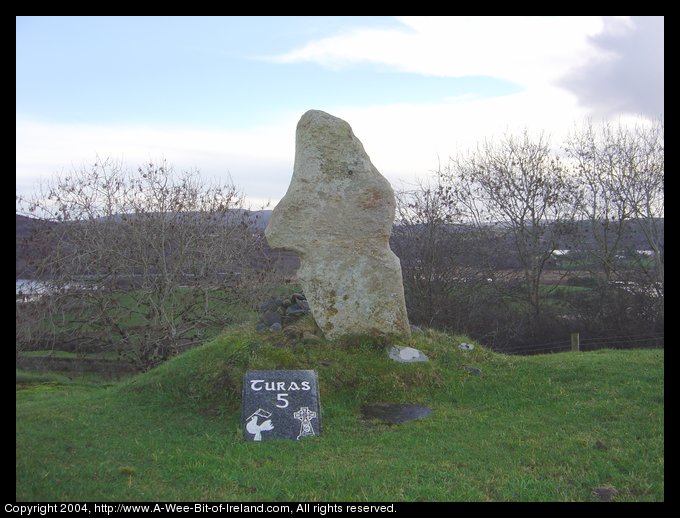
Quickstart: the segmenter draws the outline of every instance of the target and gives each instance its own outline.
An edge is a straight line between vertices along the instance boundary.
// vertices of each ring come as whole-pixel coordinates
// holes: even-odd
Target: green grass
[[[146,373],[113,385],[101,386],[54,378],[16,381],[16,500],[21,501],[146,500],[183,501],[590,501],[593,488],[612,484],[619,492],[617,501],[660,501],[664,499],[664,359],[662,350],[601,351],[525,357],[498,355],[478,346],[471,353],[458,350],[458,344],[469,339],[428,331],[414,336],[413,346],[425,351],[431,362],[418,364],[397,364],[388,359],[383,345],[359,336],[332,343],[273,345],[272,335],[258,335],[241,326]],[[241,379],[246,369],[315,369],[319,375],[324,430],[321,436],[301,441],[245,442],[240,424]],[[402,402],[426,404],[434,410],[430,417],[396,426],[361,420],[360,405],[373,402]],[[481,368],[482,376],[474,376],[463,368],[464,364]]]
[[[74,352],[55,350],[34,350],[32,351],[21,351],[21,356],[36,358],[58,358],[79,359],[84,358],[102,360],[116,360],[120,359],[120,355],[118,353],[111,351],[107,351],[96,353]]]
[[[42,371],[21,369],[16,368],[16,379],[17,389],[24,388],[30,388],[29,385],[47,383],[51,383],[57,386],[68,384],[69,385],[85,386],[89,385],[100,388],[106,385],[111,385],[135,375],[127,372],[105,372],[105,373],[93,371]]]
[[[72,380],[69,379],[66,375],[53,372],[39,372],[16,369],[16,379],[17,389],[19,389],[21,385],[54,383],[59,384],[70,384]]]
[[[539,292],[542,296],[547,297],[559,298],[567,295],[588,293],[592,291],[592,288],[580,286],[561,285],[543,284],[539,286]]]
[[[101,310],[105,306],[107,319],[113,322],[122,329],[135,330],[150,324],[151,306],[162,305],[167,313],[164,317],[172,318],[178,327],[188,322],[192,323],[198,318],[207,318],[206,315],[229,316],[228,322],[240,322],[257,319],[257,313],[252,309],[237,301],[225,290],[209,290],[207,298],[196,290],[180,287],[176,287],[166,300],[160,301],[158,293],[149,294],[140,289],[98,291],[95,298],[79,295],[72,301],[71,307],[66,307],[58,319],[44,322],[46,326],[54,326],[56,335],[73,333],[80,334],[111,332],[110,326],[105,325]],[[211,338],[221,332],[221,327],[204,325],[201,329],[203,336]],[[187,338],[193,338],[195,333],[187,332]],[[284,292],[291,289],[283,286],[279,291]],[[189,307],[193,308],[192,312],[185,312]]]

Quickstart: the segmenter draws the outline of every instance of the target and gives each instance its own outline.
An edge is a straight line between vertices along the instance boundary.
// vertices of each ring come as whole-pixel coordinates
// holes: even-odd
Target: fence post
[[[571,333],[571,351],[574,352],[578,352],[579,350],[579,334],[580,333],[576,332],[575,333]]]

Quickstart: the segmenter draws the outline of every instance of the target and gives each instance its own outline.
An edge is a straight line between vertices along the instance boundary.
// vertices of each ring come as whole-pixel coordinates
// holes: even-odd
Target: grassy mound
[[[663,432],[663,351],[603,351],[514,358],[477,348],[462,352],[457,346],[468,338],[429,331],[415,334],[410,345],[421,350],[431,359],[429,363],[399,364],[387,358],[386,344],[360,336],[333,342],[315,339],[302,321],[297,334],[258,334],[245,327],[232,329],[208,343],[128,381],[107,386],[63,382],[53,377],[20,380],[17,384],[16,500],[380,501],[591,500],[597,487],[612,486],[618,490],[617,500],[663,500],[664,445]],[[318,371],[324,427],[323,435],[302,441],[244,442],[240,421],[241,383],[246,369],[313,369]],[[362,420],[359,410],[362,404],[381,402],[419,403],[433,409],[430,417],[396,426]]]
[[[181,407],[186,411],[196,411],[209,416],[224,416],[239,411],[243,376],[248,369],[261,370],[313,369],[319,373],[322,402],[333,404],[362,403],[383,401],[424,403],[430,395],[452,380],[448,373],[455,372],[454,378],[461,380],[470,376],[462,367],[468,362],[490,361],[494,356],[480,347],[469,353],[460,351],[457,346],[463,340],[430,331],[419,334],[408,344],[425,352],[433,362],[414,364],[399,364],[389,359],[386,353],[391,343],[362,336],[349,337],[333,342],[322,340],[306,343],[300,340],[291,340],[280,334],[259,334],[248,327],[237,328],[203,345],[169,361],[159,367],[120,386],[119,391],[139,401],[152,402],[156,407],[176,408]],[[452,371],[450,367],[460,367],[459,371]]]

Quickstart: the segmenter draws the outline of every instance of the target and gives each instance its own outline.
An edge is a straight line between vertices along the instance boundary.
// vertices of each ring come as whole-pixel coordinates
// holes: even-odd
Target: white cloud
[[[582,105],[590,109],[593,113],[603,115],[615,115],[621,113],[638,114],[642,113],[649,117],[660,117],[664,111],[664,17],[633,17],[625,20],[607,18],[602,32],[591,39],[591,43],[611,58],[604,62],[589,62],[570,71],[559,81],[560,85],[576,94]]]
[[[91,162],[96,155],[124,160],[130,167],[164,156],[176,169],[197,167],[208,177],[226,180],[229,172],[235,184],[241,188],[255,208],[270,198],[274,205],[285,193],[292,173],[295,141],[295,128],[301,113],[294,113],[252,130],[237,132],[195,129],[142,126],[101,126],[48,123],[17,118],[17,192],[27,191],[38,179]],[[449,156],[468,149],[484,139],[525,129],[544,131],[558,138],[586,115],[584,109],[578,107],[575,96],[549,86],[535,86],[516,94],[494,98],[460,98],[431,104],[400,104],[366,107],[344,106],[320,107],[349,122],[377,168],[390,180],[395,188],[426,176],[437,167],[438,156],[444,164]]]
[[[339,67],[354,63],[380,63],[401,71],[427,75],[456,77],[471,76],[488,76],[508,80],[521,85],[545,84],[554,81],[570,69],[592,60],[605,59],[607,55],[590,44],[588,37],[602,31],[604,21],[599,17],[401,17],[405,29],[356,29],[342,34],[313,41],[302,47],[272,59],[282,63],[309,61],[332,67]]]
[[[297,122],[297,115],[250,131],[232,132],[204,129],[131,125],[91,125],[48,122],[28,119],[18,115],[16,125],[16,162],[17,194],[26,194],[34,189],[38,183],[48,179],[56,173],[66,173],[92,163],[97,157],[123,160],[128,167],[133,168],[143,163],[164,158],[177,169],[198,168],[206,179],[226,182],[230,178],[248,197],[250,203],[256,208],[269,198],[276,199],[282,196],[280,185],[284,183],[283,192],[291,176],[294,151],[294,129]]]
[[[526,129],[535,135],[542,132],[551,137],[555,145],[572,129],[575,122],[581,122],[588,113],[578,106],[575,96],[557,88],[545,86],[531,88],[519,93],[498,98],[462,100],[444,103],[379,106],[366,108],[346,107],[335,107],[333,114],[347,120],[363,144],[376,167],[397,187],[403,182],[412,182],[416,178],[424,178],[437,168],[439,158],[444,166],[449,157],[473,148],[487,138],[497,138],[506,133],[518,133]]]
[[[414,73],[443,76],[485,75],[513,81],[525,86],[521,92],[494,98],[463,96],[435,102],[371,106],[323,105],[308,108],[323,109],[348,121],[378,169],[396,186],[428,175],[438,164],[438,156],[444,164],[449,156],[468,149],[484,139],[522,130],[545,131],[557,144],[570,129],[589,114],[587,107],[579,103],[576,94],[558,86],[556,79],[575,67],[610,59],[608,52],[592,44],[592,37],[603,30],[602,18],[527,18],[403,17],[404,29],[359,29],[311,42],[305,46],[276,58],[281,62],[313,61],[326,66],[342,66],[363,61]],[[40,178],[92,161],[96,154],[124,160],[130,166],[164,157],[177,168],[197,167],[209,178],[227,179],[227,172],[255,206],[270,198],[274,204],[285,194],[292,173],[296,125],[301,113],[285,113],[256,128],[232,131],[180,127],[81,125],[30,120],[17,114],[17,193],[26,192]],[[626,34],[628,19],[620,21],[620,30]]]

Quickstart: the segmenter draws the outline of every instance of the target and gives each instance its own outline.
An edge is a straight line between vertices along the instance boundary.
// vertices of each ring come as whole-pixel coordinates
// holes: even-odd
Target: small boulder
[[[259,313],[265,314],[268,311],[276,311],[279,305],[277,300],[273,298],[270,298],[269,300],[261,304],[258,308]]]
[[[425,362],[429,361],[426,355],[417,349],[410,347],[393,346],[389,352],[389,357],[395,361],[402,363],[408,363]]]
[[[274,322],[269,328],[270,331],[274,332],[278,332],[282,330],[282,326],[280,322]]]
[[[294,293],[291,297],[292,303],[299,303],[302,301],[306,301],[306,298],[304,294],[300,293]]]
[[[268,310],[262,314],[261,319],[266,325],[270,327],[275,324],[281,324],[281,316],[277,311]]]
[[[301,305],[296,303],[291,305],[287,307],[286,311],[286,315],[289,316],[302,316],[308,313],[310,311],[309,310],[302,307],[301,306]]]

